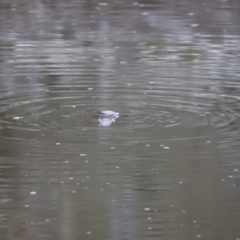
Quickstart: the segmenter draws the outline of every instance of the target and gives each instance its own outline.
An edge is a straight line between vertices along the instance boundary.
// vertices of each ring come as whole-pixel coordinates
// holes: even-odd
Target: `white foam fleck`
[[[12,118],[15,120],[18,120],[24,118],[21,116],[17,116]]]

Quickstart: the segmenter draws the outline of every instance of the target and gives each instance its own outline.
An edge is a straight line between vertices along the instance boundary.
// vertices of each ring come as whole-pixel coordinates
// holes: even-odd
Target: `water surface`
[[[240,48],[239,1],[216,1],[210,2],[196,1],[104,1],[36,1],[31,3],[23,1],[0,2],[0,197],[0,234],[2,240],[15,239],[104,239],[108,240],[127,239],[170,239],[192,239],[233,240],[240,239],[239,223],[240,131]],[[111,110],[121,113],[116,122],[107,127],[98,125],[96,113],[102,110]]]

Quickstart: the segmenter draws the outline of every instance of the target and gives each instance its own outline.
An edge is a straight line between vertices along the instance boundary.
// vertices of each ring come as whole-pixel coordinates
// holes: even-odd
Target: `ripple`
[[[205,126],[211,124],[217,129],[221,130],[232,124],[239,117],[239,113],[233,110],[229,107],[227,102],[222,99],[221,108],[216,109],[216,104],[219,100],[215,94],[207,95],[202,91],[196,92],[194,86],[187,86],[186,90],[182,84],[180,93],[178,84],[167,88],[164,86],[165,82],[154,83],[154,88],[134,86],[130,88],[126,86],[117,87],[110,89],[119,93],[117,97],[111,97],[107,89],[97,89],[87,90],[90,86],[85,86],[85,90],[72,90],[70,85],[66,87],[66,85],[54,87],[49,91],[42,91],[32,95],[26,95],[13,98],[8,98],[1,102],[0,109],[1,118],[0,124],[8,128],[30,131],[38,131],[42,129],[62,129],[75,130],[98,127],[96,115],[96,111],[108,109],[120,112],[120,117],[114,125],[127,130],[132,130],[152,128],[174,128],[180,126],[190,127]],[[231,104],[238,99],[232,99]],[[192,90],[190,93],[189,88]]]

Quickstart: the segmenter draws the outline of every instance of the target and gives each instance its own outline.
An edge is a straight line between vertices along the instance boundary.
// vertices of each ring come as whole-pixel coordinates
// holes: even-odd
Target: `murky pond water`
[[[240,5],[238,1],[176,1],[152,0],[136,2],[132,1],[23,1],[4,1],[0,3],[0,196],[0,240],[17,239],[70,239],[103,239],[107,240],[128,239],[183,239],[240,240],[240,181],[240,14]],[[101,126],[98,121],[98,111],[111,110],[121,114],[110,126]]]

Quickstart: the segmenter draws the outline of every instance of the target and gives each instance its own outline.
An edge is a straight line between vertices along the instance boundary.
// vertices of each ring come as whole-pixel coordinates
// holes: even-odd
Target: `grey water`
[[[240,240],[240,23],[240,3],[236,0],[201,1],[197,0],[143,0],[137,1],[117,0],[113,1],[63,0],[50,1],[2,0],[0,6],[0,239],[35,240],[41,239],[62,240],[94,239],[115,240],[121,239],[142,240],[177,239]],[[111,110],[120,114],[116,121],[106,127],[99,124],[96,113],[105,110]]]

